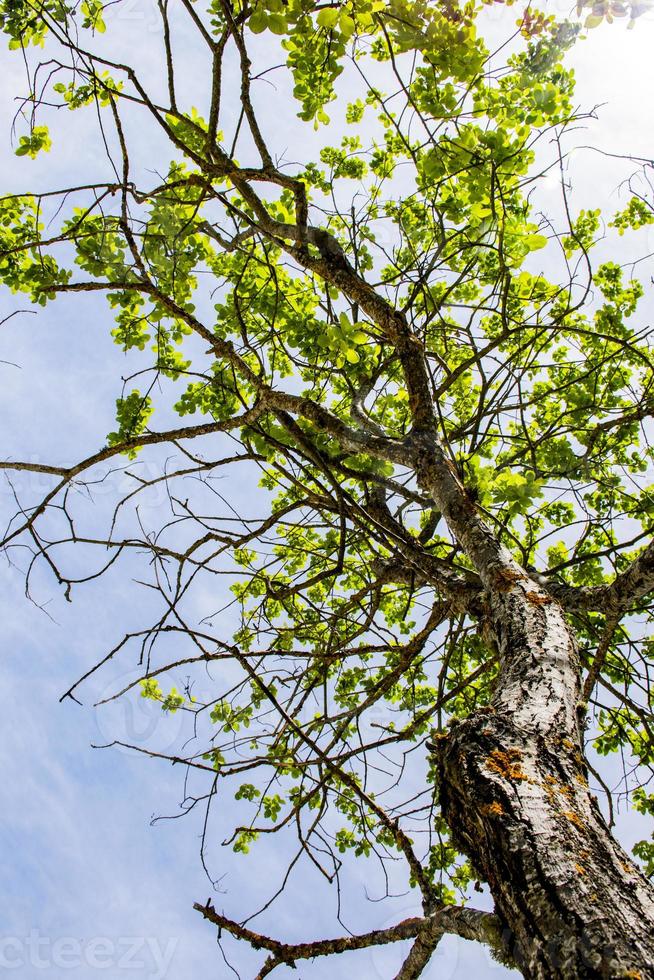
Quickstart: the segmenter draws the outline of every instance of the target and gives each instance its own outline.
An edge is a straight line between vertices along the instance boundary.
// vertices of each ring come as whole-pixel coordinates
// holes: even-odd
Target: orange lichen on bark
[[[527,600],[532,604],[539,606],[543,606],[551,604],[554,601],[552,597],[547,595],[534,592],[527,592],[526,595]]]
[[[570,804],[566,796],[570,789],[553,776],[546,776],[543,781],[543,785],[549,801],[554,810],[561,814],[562,805]]]
[[[505,751],[499,750],[495,750],[486,758],[486,765],[488,769],[499,774],[506,779],[515,780],[527,780],[529,777],[524,773],[519,764],[522,757],[521,751],[512,748]]]
[[[581,829],[584,829],[584,825],[579,816],[573,811],[563,811],[563,815],[571,822]]]
[[[481,812],[486,815],[499,816],[503,814],[504,812],[503,808],[499,802],[495,801],[491,803],[486,805],[481,808]]]
[[[528,580],[528,576],[523,573],[516,570],[508,569],[501,569],[496,574],[494,584],[498,591],[508,591],[515,582]]]

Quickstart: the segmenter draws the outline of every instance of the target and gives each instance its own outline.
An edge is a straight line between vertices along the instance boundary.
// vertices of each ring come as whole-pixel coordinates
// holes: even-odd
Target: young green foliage
[[[392,0],[222,2],[182,4],[206,57],[204,103],[184,104],[173,48],[163,45],[161,91],[151,96],[135,69],[104,57],[97,34],[121,30],[112,4],[0,1],[0,24],[13,47],[51,45],[61,54],[15,152],[32,158],[51,145],[47,126],[60,106],[101,119],[115,174],[56,196],[17,195],[0,200],[0,281],[42,305],[59,293],[98,291],[108,300],[107,326],[125,357],[127,383],[116,377],[116,424],[92,465],[163,442],[168,456],[154,479],[137,475],[102,544],[115,556],[141,547],[164,611],[147,638],[148,661],[140,695],[194,720],[193,742],[179,747],[190,768],[211,781],[207,807],[226,784],[240,821],[225,843],[243,855],[279,834],[297,833],[300,850],[331,882],[350,858],[368,859],[420,894],[425,912],[459,903],[477,877],[444,819],[435,747],[451,725],[491,713],[502,672],[500,644],[492,629],[488,585],[456,519],[483,520],[505,555],[534,577],[533,605],[560,601],[577,636],[589,691],[579,710],[589,713],[586,735],[599,755],[628,751],[640,776],[653,766],[651,704],[643,702],[651,664],[652,588],[616,596],[613,582],[637,563],[653,529],[650,428],[654,405],[651,335],[641,314],[644,286],[615,256],[616,242],[635,239],[654,219],[652,195],[633,196],[620,210],[570,209],[567,197],[547,216],[537,201],[545,154],[564,149],[576,118],[573,73],[564,60],[579,30],[529,7],[510,6],[511,42],[493,54],[486,4]],[[448,513],[431,490],[422,442],[436,436],[458,497]],[[203,696],[164,694],[151,665],[192,670]],[[156,528],[144,527],[137,494],[164,483],[169,511]],[[153,173],[132,162],[129,140],[137,122],[141,139],[166,148]],[[272,53],[288,102],[257,85],[270,71],[264,51]],[[239,72],[240,111],[226,110],[228,72]],[[298,138],[290,155],[276,138],[276,115]],[[135,520],[121,537],[115,529],[133,496]],[[235,497],[218,478],[245,470]],[[651,844],[641,841],[634,852],[652,872]],[[650,797],[636,788],[635,805],[651,814]],[[164,39],[175,22],[162,4]],[[228,614],[206,615],[207,597]],[[172,656],[164,647],[169,634],[180,644]]]

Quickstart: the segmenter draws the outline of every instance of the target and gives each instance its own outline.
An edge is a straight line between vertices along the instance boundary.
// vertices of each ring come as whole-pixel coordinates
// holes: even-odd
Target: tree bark
[[[610,833],[588,784],[582,746],[583,719],[579,711],[580,669],[575,639],[560,607],[525,574],[510,584],[504,574],[505,590],[496,586],[489,594],[490,624],[499,648],[502,667],[491,708],[457,723],[436,745],[443,812],[456,841],[489,884],[500,920],[505,924],[505,944],[525,978],[549,978],[654,978],[654,890]]]

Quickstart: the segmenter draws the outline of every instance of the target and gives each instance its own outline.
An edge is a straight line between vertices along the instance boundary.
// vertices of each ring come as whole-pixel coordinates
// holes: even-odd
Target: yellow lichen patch
[[[556,808],[558,806],[556,797],[557,789],[557,780],[551,776],[546,776],[543,782],[543,786],[548,797],[550,804]]]
[[[504,812],[503,808],[499,802],[495,801],[491,803],[481,807],[481,812],[485,815],[496,816],[501,816]]]
[[[581,829],[584,829],[584,824],[580,818],[575,812],[571,811],[563,811],[563,816],[567,818],[571,822]]]
[[[630,978],[630,980],[642,980],[641,973],[635,970],[629,970],[623,974],[623,978]]]
[[[519,764],[522,757],[521,752],[517,749],[509,749],[505,751],[495,750],[486,758],[486,765],[488,769],[501,775],[503,778],[513,780],[527,780],[528,776],[523,772]]]
[[[586,874],[586,872],[583,866],[577,863],[576,862],[575,867],[575,868],[578,874],[582,876]]]
[[[571,797],[573,793],[572,787],[563,783],[552,776],[545,776],[543,782],[544,787],[547,794],[553,804],[555,803],[555,794],[559,793],[566,797]]]

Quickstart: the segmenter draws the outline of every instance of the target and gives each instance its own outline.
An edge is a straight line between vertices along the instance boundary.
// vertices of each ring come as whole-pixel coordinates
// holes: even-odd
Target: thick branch
[[[278,966],[284,964],[292,966],[296,961],[388,944],[421,936],[439,938],[446,933],[483,943],[503,955],[500,924],[494,914],[464,907],[453,906],[443,908],[427,917],[414,917],[406,919],[389,928],[361,934],[295,944],[283,943],[247,928],[217,912],[209,900],[205,905],[195,903],[194,908],[220,929],[224,930],[239,939],[247,941],[254,949],[265,949],[272,953],[256,979],[263,978]],[[432,953],[438,940],[432,945]],[[406,976],[418,976],[417,972]]]

